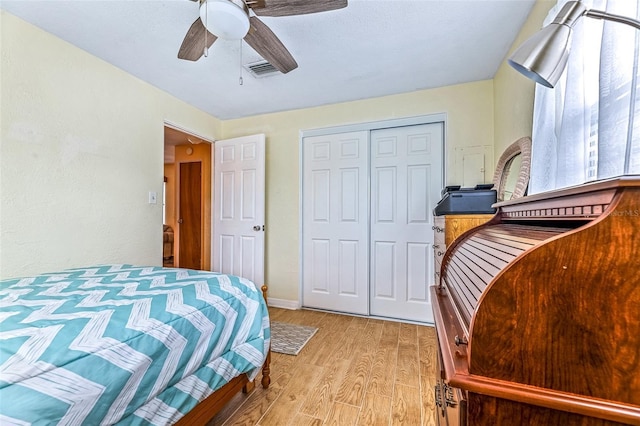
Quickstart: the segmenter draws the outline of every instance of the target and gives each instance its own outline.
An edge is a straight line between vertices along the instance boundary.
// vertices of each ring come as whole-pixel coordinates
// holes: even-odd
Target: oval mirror
[[[504,201],[521,197],[525,195],[528,187],[531,158],[531,137],[523,137],[508,146],[499,159],[493,179],[494,187],[497,192],[497,201]]]

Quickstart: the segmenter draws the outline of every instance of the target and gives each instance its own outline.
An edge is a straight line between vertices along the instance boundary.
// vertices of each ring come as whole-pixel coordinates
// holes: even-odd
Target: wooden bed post
[[[271,348],[269,348],[265,362],[263,366],[262,373],[262,378],[261,383],[263,388],[268,388],[270,381],[270,368],[271,352]],[[267,298],[267,293],[268,287],[265,283],[261,288],[265,302],[268,307]]]

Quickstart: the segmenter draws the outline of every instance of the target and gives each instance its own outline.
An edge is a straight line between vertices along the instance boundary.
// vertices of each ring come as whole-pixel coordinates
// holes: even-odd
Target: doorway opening
[[[165,186],[163,204],[164,208],[163,239],[163,266],[207,270],[211,270],[211,202],[212,198],[211,179],[211,142],[185,130],[165,123],[164,130],[164,168]]]

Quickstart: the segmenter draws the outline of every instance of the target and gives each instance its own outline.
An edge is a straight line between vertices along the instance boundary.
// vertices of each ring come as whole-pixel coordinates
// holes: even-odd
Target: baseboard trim
[[[405,319],[372,315],[366,315],[343,312],[311,307],[301,307],[300,309],[336,314],[341,315],[350,316],[369,319],[403,323],[434,327],[435,323],[432,321],[420,321]]]
[[[297,310],[301,308],[301,306],[299,302],[295,300],[280,299],[268,297],[268,302],[269,306],[273,307],[286,309],[293,310]]]
[[[304,307],[304,309],[308,310],[351,316],[359,317],[363,318],[405,323],[426,326],[434,326],[434,321],[418,321],[405,319],[401,319],[389,317],[364,315],[335,311],[324,309],[309,307]],[[273,298],[269,297],[268,302],[269,307],[272,307],[291,310],[298,310],[303,308],[299,301]]]

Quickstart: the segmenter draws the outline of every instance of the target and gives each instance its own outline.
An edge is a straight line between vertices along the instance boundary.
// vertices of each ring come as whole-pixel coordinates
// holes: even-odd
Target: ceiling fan
[[[347,0],[191,0],[200,2],[200,16],[190,27],[179,50],[178,58],[192,61],[196,61],[204,54],[205,48],[209,48],[218,38],[231,39],[244,39],[253,49],[282,73],[287,73],[298,66],[294,58],[274,33],[256,16],[250,16],[249,9],[256,15],[273,17],[299,15],[328,11],[347,7]]]

